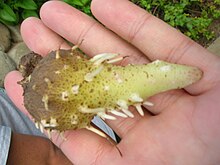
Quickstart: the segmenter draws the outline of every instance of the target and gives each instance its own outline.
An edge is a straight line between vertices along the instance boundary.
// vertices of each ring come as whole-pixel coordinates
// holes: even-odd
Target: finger
[[[86,54],[90,55],[94,55],[105,52],[116,52],[120,54],[125,55],[131,57],[125,59],[126,63],[146,63],[147,60],[140,51],[135,48],[120,38],[115,34],[105,28],[92,18],[86,15],[70,6],[65,3],[57,1],[49,1],[43,5],[40,12],[41,18],[44,24],[57,33],[71,42],[75,44],[79,44],[83,39],[83,41],[80,47]]]
[[[55,50],[59,48],[67,48],[69,47],[67,43],[59,36],[50,30],[50,29],[43,25],[43,24],[39,19],[35,18],[28,18],[22,23],[21,28],[21,33],[24,40],[28,47],[35,52],[42,55],[45,55],[52,50]],[[5,86],[7,93],[12,100],[19,109],[26,114],[28,114],[23,104],[23,90],[22,86],[17,83],[19,81],[23,79],[22,75],[17,71],[11,71],[6,77],[4,83],[5,81]]]
[[[79,129],[81,130],[70,131],[66,131],[63,137],[56,133],[52,133],[53,137],[52,136],[52,140],[74,164],[96,164],[100,163],[105,155],[108,155],[109,158],[114,158],[116,159],[121,156],[118,150],[115,145],[111,144],[107,139],[103,138],[92,132],[84,129]]]
[[[160,114],[161,113],[166,111],[172,109],[170,108],[176,106],[177,101],[179,100],[183,100],[183,98],[190,97],[184,90],[172,90],[164,93],[157,94],[156,96],[153,96],[148,99],[148,101],[153,103],[153,106],[145,106],[147,109],[149,111],[156,115]]]
[[[29,48],[30,49],[36,53],[43,55],[45,55],[52,51],[52,50],[56,50],[60,48],[66,49],[70,47],[63,38],[62,38],[44,25],[41,20],[40,20],[37,18],[31,17],[25,20],[24,20],[21,26],[21,33],[24,41]]]
[[[52,50],[55,50],[59,48],[67,48],[69,47],[67,43],[59,36],[50,30],[50,29],[43,25],[43,24],[39,19],[35,18],[28,18],[22,23],[21,27],[21,31],[22,37],[29,48],[33,51],[39,54],[44,55],[45,55]],[[5,81],[5,86],[7,93],[11,99],[20,110],[26,114],[28,114],[23,104],[23,90],[22,86],[17,83],[24,78],[22,76],[19,71],[13,71],[8,74],[7,74],[4,83]]]
[[[12,71],[7,74],[4,81],[4,85],[6,92],[9,97],[13,102],[23,113],[27,115],[28,113],[24,106],[23,101],[23,90],[22,86],[17,83],[23,79],[23,78],[20,72],[16,71]]]
[[[175,63],[179,63],[196,66],[202,69],[204,73],[203,79],[198,83],[194,85],[186,90],[192,94],[198,94],[206,91],[212,87],[220,81],[220,79],[216,70],[219,70],[219,58],[213,55],[197,44],[191,40],[186,37],[182,34],[159,19],[151,15],[144,10],[138,7],[130,2],[126,0],[92,0],[92,11],[96,18],[113,31],[123,37],[123,38],[137,47],[151,59],[151,60],[160,59],[168,61]]]

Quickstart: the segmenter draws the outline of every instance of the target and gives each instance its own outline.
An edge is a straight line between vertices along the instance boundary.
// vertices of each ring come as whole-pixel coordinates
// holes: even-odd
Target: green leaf
[[[0,8],[0,18],[5,21],[9,22],[13,22],[14,23],[18,22],[18,18],[14,12],[11,8],[11,7],[5,4],[2,4],[2,8]]]
[[[32,10],[24,10],[21,14],[22,18],[25,19],[29,17],[38,17],[38,13],[36,11]]]
[[[81,1],[84,5],[88,4],[91,0],[81,0]]]
[[[18,7],[29,10],[36,10],[38,7],[36,3],[32,0],[19,0],[15,3],[15,7]]]
[[[87,6],[83,8],[83,12],[91,16],[92,16],[91,9],[90,11],[90,6]]]
[[[82,0],[62,0],[65,2],[69,4],[75,6],[73,5],[81,6],[81,7],[85,5],[80,1]]]
[[[174,20],[172,20],[168,22],[171,26],[175,27],[175,25],[176,25]]]
[[[189,30],[193,29],[193,26],[191,22],[188,22],[186,25],[186,26]]]
[[[7,21],[4,20],[0,18],[0,22],[6,25],[16,25],[14,23]]]
[[[220,5],[220,0],[214,0],[214,2],[215,4]]]

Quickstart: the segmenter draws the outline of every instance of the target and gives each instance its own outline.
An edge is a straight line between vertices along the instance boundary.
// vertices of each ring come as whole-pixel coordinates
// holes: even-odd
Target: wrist
[[[44,165],[53,164],[66,164],[68,165],[72,163],[65,157],[65,156],[60,149],[55,146],[49,139],[41,137],[28,135],[13,133],[12,134],[11,143],[8,157],[7,164],[18,164],[16,165],[23,164],[33,164],[31,165],[38,164]]]

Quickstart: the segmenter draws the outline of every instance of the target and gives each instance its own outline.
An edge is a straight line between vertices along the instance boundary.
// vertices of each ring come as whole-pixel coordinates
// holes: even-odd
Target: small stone
[[[9,57],[13,60],[17,67],[19,63],[21,58],[25,55],[31,52],[24,42],[21,42],[16,44],[9,50],[9,52],[7,53]]]
[[[8,29],[10,30],[12,41],[15,43],[22,42],[23,41],[22,37],[20,33],[20,25],[13,26],[7,25]]]
[[[220,37],[216,39],[207,49],[214,54],[220,56]]]
[[[7,52],[10,47],[11,43],[10,39],[11,40],[10,32],[6,26],[0,23],[0,37],[1,35],[0,40],[0,51]]]
[[[1,51],[0,52],[0,87],[3,87],[4,85],[4,81],[5,75],[11,71],[16,69],[16,67],[13,61],[9,58],[7,54]]]

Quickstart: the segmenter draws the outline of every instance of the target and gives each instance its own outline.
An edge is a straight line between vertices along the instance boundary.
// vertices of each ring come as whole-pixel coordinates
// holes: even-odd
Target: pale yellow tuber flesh
[[[201,79],[203,73],[198,68],[184,65],[173,64],[158,60],[148,64],[142,65],[133,65],[121,66],[111,64],[122,59],[115,54],[104,53],[96,56],[90,59],[86,58],[79,50],[60,50],[52,52],[41,60],[37,65],[29,77],[23,80],[24,94],[24,104],[27,109],[34,118],[37,124],[46,129],[63,131],[71,129],[85,128],[90,125],[90,122],[96,114],[104,119],[116,120],[115,116],[128,117],[134,117],[127,107],[131,106],[135,106],[140,115],[144,115],[141,105],[145,104],[149,106],[153,104],[145,100],[151,96],[169,90],[183,88]]]

